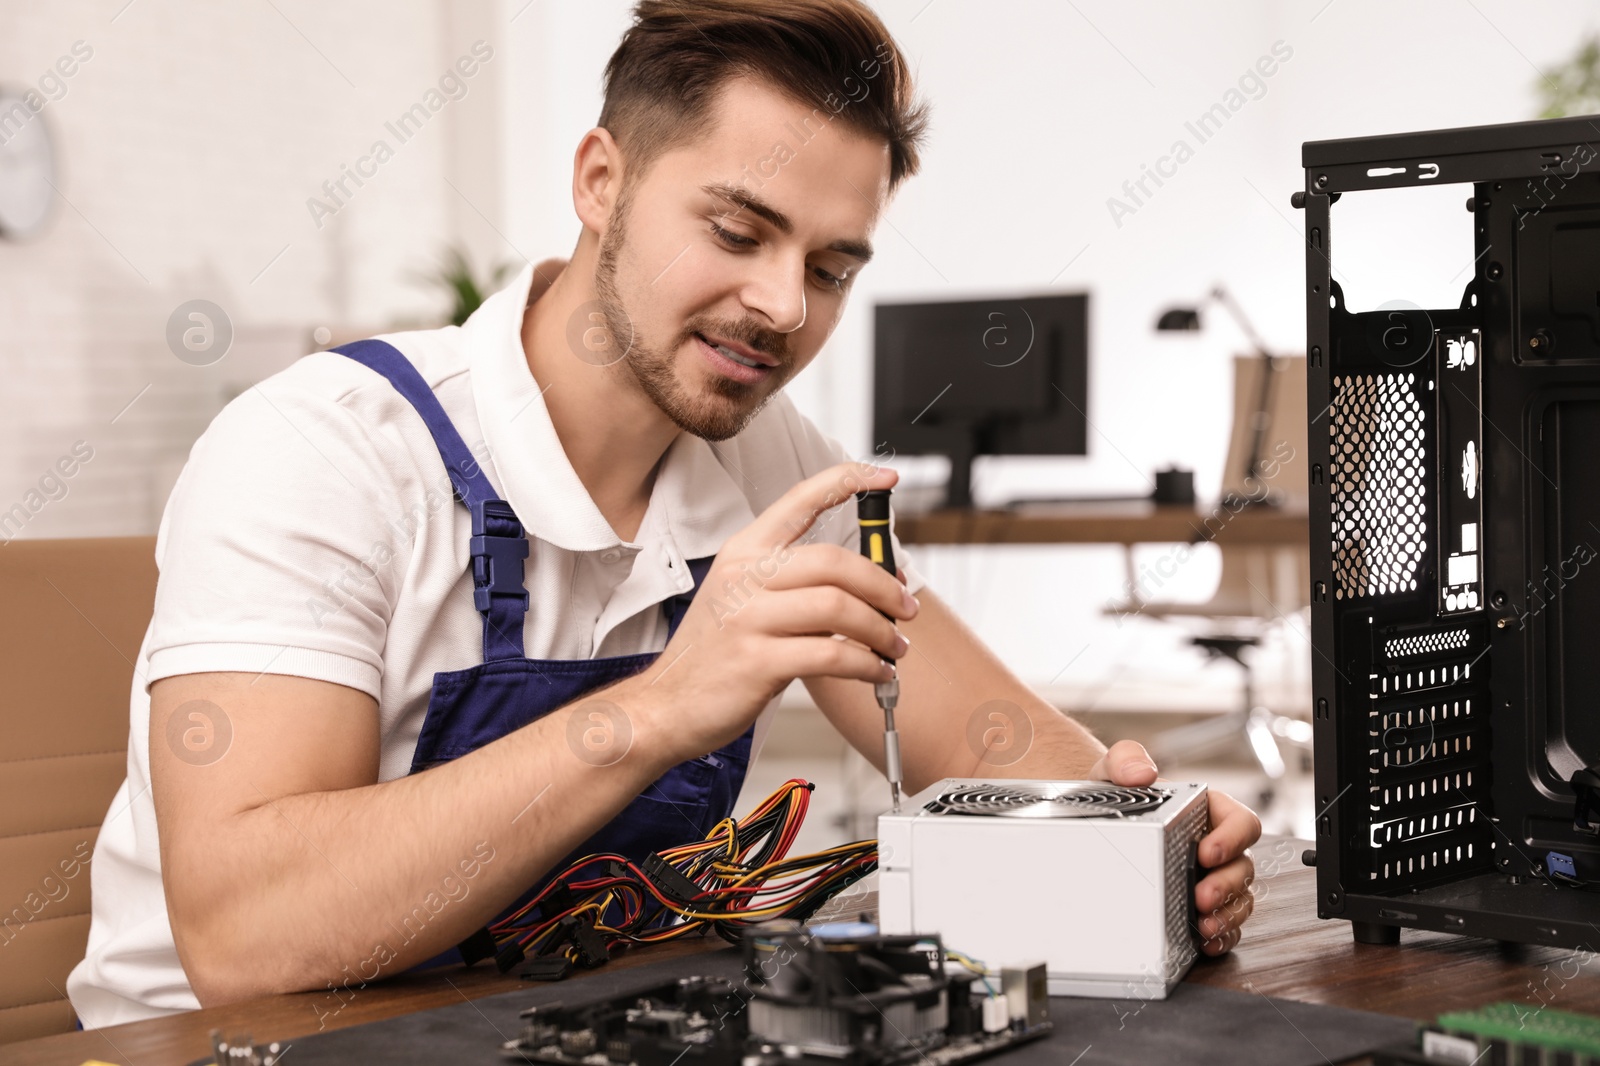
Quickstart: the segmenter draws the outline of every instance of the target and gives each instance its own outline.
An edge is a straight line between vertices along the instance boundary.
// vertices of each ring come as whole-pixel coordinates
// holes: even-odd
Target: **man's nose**
[[[760,271],[748,282],[742,295],[743,304],[753,313],[764,320],[766,328],[785,334],[798,330],[805,322],[807,311],[804,283],[806,266],[804,262],[785,255],[772,257],[762,264]]]

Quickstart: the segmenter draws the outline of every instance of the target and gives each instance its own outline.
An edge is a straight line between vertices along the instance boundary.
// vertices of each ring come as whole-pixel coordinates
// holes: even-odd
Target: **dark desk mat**
[[[1373,1013],[1276,999],[1257,994],[1181,983],[1168,1000],[1148,1002],[1052,997],[1049,1007],[1054,1033],[989,1060],[1013,1066],[1235,1066],[1244,1063],[1284,1066],[1328,1066],[1413,1037],[1411,1021]],[[498,1046],[521,1032],[520,1010],[558,1000],[572,1006],[627,993],[695,973],[738,981],[742,976],[737,948],[615,971],[600,970],[583,978],[551,984],[532,983],[525,989],[294,1040],[286,1061],[296,1066],[358,1062],[458,1066],[507,1066]]]

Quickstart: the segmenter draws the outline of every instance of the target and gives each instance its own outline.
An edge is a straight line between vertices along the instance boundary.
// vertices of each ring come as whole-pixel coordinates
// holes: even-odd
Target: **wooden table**
[[[1500,945],[1492,941],[1405,930],[1399,948],[1355,944],[1347,922],[1319,920],[1314,914],[1315,872],[1300,865],[1306,842],[1273,837],[1253,849],[1258,870],[1256,911],[1238,948],[1223,959],[1201,959],[1187,979],[1192,982],[1308,1002],[1335,1005],[1427,1020],[1444,1011],[1502,1000],[1600,1014],[1600,983],[1593,979],[1594,953],[1581,950]],[[90,1032],[76,1032],[0,1046],[0,1064],[78,1064],[93,1058],[125,1066],[181,1066],[209,1053],[209,1030],[216,1026],[229,1033],[249,1030],[258,1042],[288,1041],[317,1031],[318,1010],[327,993],[302,993],[207,1009]],[[330,1030],[527,986],[482,964],[470,970],[455,969],[398,978],[362,989],[327,1025]],[[619,968],[721,947],[723,942],[715,938],[659,945],[614,959],[608,966]]]
[[[1116,503],[1029,504],[1003,510],[944,510],[895,516],[895,531],[902,542],[909,544],[1090,544],[1195,543],[1214,541],[1223,543],[1306,547],[1309,543],[1309,518],[1304,510],[1257,507],[1232,511],[1222,503],[1206,507],[1159,505],[1144,501]]]

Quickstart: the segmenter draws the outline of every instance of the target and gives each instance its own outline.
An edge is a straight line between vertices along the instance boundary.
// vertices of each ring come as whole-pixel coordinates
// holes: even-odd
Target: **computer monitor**
[[[946,507],[971,507],[971,462],[978,455],[1085,455],[1087,451],[1087,293],[1025,297],[1000,296],[968,301],[876,305],[875,314],[874,441],[880,450],[898,455],[941,454],[951,458]]]

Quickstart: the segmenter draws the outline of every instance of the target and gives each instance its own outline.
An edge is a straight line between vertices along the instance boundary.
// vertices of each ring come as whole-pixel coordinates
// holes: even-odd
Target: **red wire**
[[[727,917],[712,919],[690,919],[655,930],[622,935],[607,942],[613,944],[631,940],[656,940],[683,935],[691,928],[712,921],[735,921],[746,925],[747,919],[736,917],[738,910],[764,910],[789,903],[876,858],[860,855],[842,866],[831,865],[785,881],[771,883],[766,877],[738,886],[715,883],[723,876],[716,866],[735,866],[748,860],[776,831],[777,839],[763,865],[773,865],[786,859],[809,809],[810,790],[804,780],[793,777],[742,819],[720,823],[718,829],[704,840],[665,849],[658,853],[671,864],[724,852],[753,823],[787,803],[778,825],[738,845],[734,863],[722,858],[696,875],[698,892],[685,903],[667,898],[631,859],[612,853],[592,854],[576,861],[550,880],[538,894],[514,913],[490,926],[491,933],[508,934],[527,946],[568,916],[598,903],[595,897],[602,890],[613,889],[614,901],[623,908],[623,925],[631,925],[643,914],[647,893],[663,906],[660,917],[670,922],[682,909],[721,910]],[[587,897],[556,916],[541,919],[532,926],[518,925],[560,884]],[[634,878],[605,874],[580,881],[571,879],[583,868],[605,861],[619,862]]]

